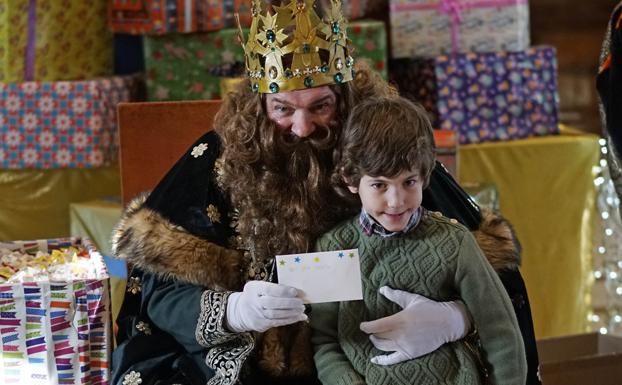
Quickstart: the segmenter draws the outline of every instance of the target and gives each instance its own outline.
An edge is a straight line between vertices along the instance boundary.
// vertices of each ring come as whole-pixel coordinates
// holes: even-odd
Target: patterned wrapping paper
[[[402,92],[407,89],[406,95],[419,95],[423,104],[427,107],[437,123],[436,128],[455,130],[459,135],[460,144],[464,144],[523,138],[529,136],[555,134],[559,133],[557,117],[558,105],[557,82],[557,67],[555,49],[551,47],[539,46],[520,52],[472,53],[438,57],[427,61],[413,60],[412,71],[406,79],[399,78],[399,72],[405,72],[409,62],[401,60],[391,63],[392,68],[403,67],[391,76]],[[429,67],[434,67],[434,81],[423,81],[424,91],[415,89],[409,81],[420,76],[430,76]],[[414,72],[421,69],[425,69],[423,73]]]
[[[4,83],[0,83],[0,169],[37,169],[97,167],[117,161],[118,139],[116,117],[116,106],[119,102],[134,101],[139,78],[132,76],[118,76],[109,78],[80,81]]]
[[[148,99],[157,101],[172,100],[214,99],[220,97],[220,76],[236,77],[244,75],[244,54],[239,41],[237,29],[224,29],[216,32],[191,34],[173,34],[162,36],[146,36],[144,41]],[[368,58],[376,69],[386,78],[387,74],[386,64],[387,60],[386,35],[384,23],[376,21],[357,21],[349,24],[348,34],[353,44],[355,58]]]
[[[436,151],[436,160],[440,162],[451,175],[457,180],[459,175],[458,170],[459,165],[458,158],[458,143],[457,132],[450,130],[434,130],[433,132]]]
[[[350,22],[348,30],[348,37],[352,42],[354,48],[353,57],[356,59],[364,58],[370,61],[371,67],[377,71],[386,79],[388,78],[387,59],[388,61],[387,42],[387,37],[385,25],[382,21],[360,20],[362,21]]]
[[[47,282],[0,284],[0,329],[3,366],[0,370],[0,384],[54,385],[107,384],[109,379],[111,335],[109,280],[102,257],[86,239],[72,238],[38,241],[22,241],[7,243],[0,243],[0,247],[6,247],[26,252],[47,251],[61,247],[76,246],[86,247],[99,266],[96,279],[80,280],[64,282]]]
[[[79,80],[112,74],[112,34],[108,31],[106,23],[106,0],[78,1],[4,0],[0,5],[0,82]]]
[[[112,31],[122,33],[159,35],[176,32],[183,33],[206,31],[215,31],[225,28],[236,27],[234,13],[239,13],[242,26],[250,26],[250,0],[190,0],[186,1],[172,0],[109,0],[109,26]]]
[[[529,31],[529,9],[527,0],[390,0],[390,14],[392,45],[391,55],[393,58],[432,57],[444,54],[463,52],[521,51],[527,48],[530,42]]]
[[[238,13],[240,17],[240,22],[243,27],[250,26],[251,17],[250,10],[251,0],[187,0],[183,1],[175,0],[109,0],[109,26],[112,31],[120,33],[159,35],[170,33],[186,33],[216,31],[226,28],[236,28],[237,24],[233,14]],[[361,18],[364,14],[369,0],[343,0],[344,15],[349,19]]]

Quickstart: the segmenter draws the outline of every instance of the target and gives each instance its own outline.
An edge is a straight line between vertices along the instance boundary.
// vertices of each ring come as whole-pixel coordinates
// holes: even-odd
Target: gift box
[[[145,64],[147,75],[147,95],[149,100],[176,100],[217,99],[220,95],[220,79],[218,75],[238,67],[243,71],[244,53],[239,41],[239,33],[237,29],[225,29],[210,33],[188,34],[173,34],[162,36],[145,36],[144,44],[145,52]]]
[[[112,34],[108,31],[106,23],[106,0],[82,1],[49,1],[7,0],[0,3],[0,82],[43,81],[76,80],[108,75],[112,74]]]
[[[386,30],[384,22],[367,20],[362,20],[349,23],[348,34],[348,38],[352,41],[352,45],[354,49],[352,55],[356,59],[367,59],[371,65],[371,67],[377,71],[386,79],[388,78],[387,59],[388,54],[387,47],[387,41]]]
[[[235,16],[237,12],[242,27],[249,27],[251,22],[250,0],[191,0],[182,2],[175,0],[110,0],[108,17],[110,30],[120,33],[160,35],[171,33],[186,33],[216,31],[226,28],[237,28]],[[350,20],[363,17],[366,12],[368,2],[372,4],[373,0],[343,0],[343,11],[346,18]]]
[[[557,64],[554,47],[540,46],[519,52],[475,53],[439,56],[433,59],[396,60],[391,63],[392,79],[403,94],[420,102],[430,111],[436,128],[455,130],[459,135],[459,142],[463,144],[523,138],[530,136],[558,134],[558,124]],[[418,84],[411,81],[419,78]]]
[[[121,102],[134,100],[139,79],[133,76],[119,76],[115,77],[81,81],[0,83],[0,168],[7,169],[35,168],[39,169],[97,167],[116,161],[118,144],[116,122],[116,105]]]
[[[66,385],[81,384],[108,384],[111,339],[110,320],[110,301],[108,275],[101,256],[85,239],[73,238],[38,241],[24,241],[0,243],[0,247],[34,254],[38,250],[46,252],[68,246],[88,249],[96,269],[92,278],[57,282],[0,283],[0,327],[3,368],[0,372],[0,384],[62,384]]]
[[[526,49],[529,45],[529,9],[527,0],[390,0],[390,16],[393,58],[430,57],[451,53],[466,52],[520,51]]]
[[[220,99],[220,83],[222,77],[245,76],[243,49],[240,44],[238,29],[224,29],[217,32],[189,34],[172,34],[161,36],[146,36],[144,41],[147,90],[148,99],[158,101],[175,100]],[[352,40],[355,59],[367,58],[375,68],[387,78],[386,60],[387,60],[385,23],[374,21],[358,21],[349,24],[348,36]],[[248,31],[243,29],[244,35],[248,36]]]
[[[239,14],[241,26],[249,26],[251,18],[249,0],[193,0],[180,2],[176,0],[111,0],[109,8],[109,26],[112,31],[120,33],[160,35],[174,32],[183,33],[206,31],[215,31],[225,28],[237,27],[234,13]]]
[[[433,130],[436,154],[436,160],[440,162],[451,175],[456,179],[458,178],[458,139],[455,131],[447,130]]]

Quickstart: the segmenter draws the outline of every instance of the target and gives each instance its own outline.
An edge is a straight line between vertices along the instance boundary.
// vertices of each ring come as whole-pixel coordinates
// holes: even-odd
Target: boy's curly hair
[[[354,208],[336,194],[330,182],[335,160],[339,158],[337,149],[341,131],[352,109],[365,100],[372,97],[397,95],[397,91],[362,61],[357,64],[357,72],[354,80],[344,84],[331,86],[337,97],[336,119],[330,123],[329,132],[317,139],[313,139],[313,147],[299,152],[290,151],[274,123],[267,116],[262,95],[251,92],[249,81],[242,82],[235,91],[228,95],[215,119],[215,126],[224,143],[224,159],[222,181],[239,213],[237,229],[248,248],[251,244],[258,257],[264,258],[288,252],[303,252],[311,249],[316,238],[335,224],[352,213]]]

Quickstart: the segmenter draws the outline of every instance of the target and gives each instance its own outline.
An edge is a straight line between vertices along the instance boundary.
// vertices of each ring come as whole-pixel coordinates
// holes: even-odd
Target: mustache
[[[280,130],[277,128],[275,141],[281,151],[285,153],[292,153],[305,147],[318,151],[333,149],[337,140],[337,122],[332,122],[327,125],[317,126],[316,127],[312,134],[306,137],[300,137],[296,135],[290,130]]]

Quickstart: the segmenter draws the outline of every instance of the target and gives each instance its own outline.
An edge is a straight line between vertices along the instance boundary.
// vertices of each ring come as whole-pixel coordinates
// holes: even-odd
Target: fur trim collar
[[[517,269],[521,262],[520,258],[521,246],[510,223],[500,216],[495,214],[492,211],[481,209],[482,219],[479,229],[472,232],[479,246],[495,271],[510,270]]]
[[[114,229],[112,239],[112,252],[118,258],[127,260],[129,264],[166,279],[173,279],[218,290],[235,290],[241,287],[241,275],[242,257],[241,253],[235,250],[228,249],[191,234],[181,227],[174,224],[156,212],[143,205],[149,194],[142,194],[130,202],[121,219]]]

